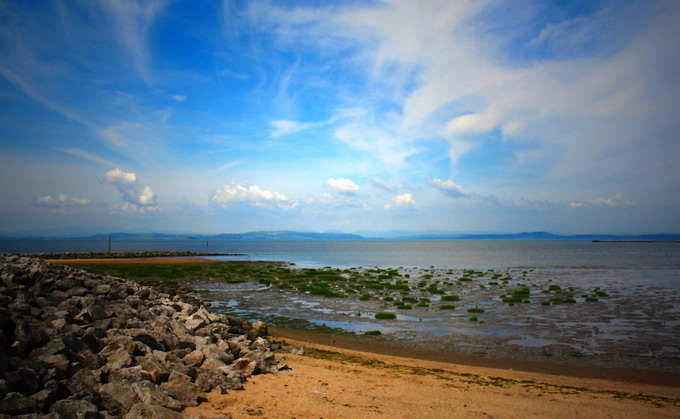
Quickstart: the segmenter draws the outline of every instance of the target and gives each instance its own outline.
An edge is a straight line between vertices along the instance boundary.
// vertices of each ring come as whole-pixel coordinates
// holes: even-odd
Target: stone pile
[[[242,383],[252,374],[274,372],[286,367],[276,360],[263,336],[267,333],[265,324],[247,322],[237,318],[211,313],[203,307],[187,303],[183,299],[122,279],[92,274],[65,266],[47,264],[36,258],[0,255],[0,418],[9,416],[67,418],[102,418],[120,416],[135,418],[162,417],[185,417],[179,412],[202,401],[206,392],[242,389]]]

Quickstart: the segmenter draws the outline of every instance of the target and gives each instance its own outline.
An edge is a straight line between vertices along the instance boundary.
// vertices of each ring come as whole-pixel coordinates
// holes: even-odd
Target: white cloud
[[[618,194],[614,196],[609,198],[604,198],[596,199],[590,202],[594,205],[598,206],[613,207],[617,207],[625,205],[634,205],[635,202],[628,200],[624,199],[623,194]]]
[[[290,120],[272,120],[269,124],[272,129],[271,138],[276,138],[287,135],[310,128],[316,125],[315,123],[303,123]]]
[[[111,28],[119,39],[121,50],[128,55],[130,64],[144,77],[148,78],[150,74],[148,41],[147,36],[149,29],[166,4],[167,0],[152,0],[146,1],[128,0],[108,2],[100,3],[106,14],[112,21],[113,25]]]
[[[372,124],[366,121],[359,121],[354,123],[347,123],[338,127],[334,132],[334,137],[344,143],[356,150],[370,155],[372,159],[376,159],[382,162],[388,170],[395,171],[403,167],[406,159],[415,154],[420,150],[407,145],[405,141],[396,136],[389,133],[381,128],[379,124]]]
[[[49,207],[58,207],[71,206],[86,205],[91,204],[89,200],[81,198],[75,198],[63,193],[54,198],[50,195],[42,197],[37,198],[36,203],[37,205]]]
[[[253,185],[246,187],[239,185],[233,184],[231,185],[225,185],[223,188],[215,190],[211,199],[214,202],[227,206],[239,203],[247,203],[253,206],[266,208],[270,208],[271,205],[276,205],[280,208],[285,209],[292,209],[296,207],[298,203],[291,202],[287,196],[278,192],[266,190],[257,185]]]
[[[114,204],[112,212],[114,214],[141,213],[140,214],[148,212],[156,212],[161,210],[161,207],[157,206],[142,205],[138,205],[130,202],[125,202],[122,204]]]
[[[123,200],[129,205],[122,207],[118,207],[117,210],[124,211],[129,211],[133,212],[139,210],[154,210],[158,208],[156,206],[157,198],[152,188],[149,185],[142,187],[137,182],[137,175],[132,172],[125,172],[117,168],[104,174],[104,180],[108,183],[116,186]]]
[[[176,94],[178,95],[171,95],[170,97],[174,100],[178,102],[181,102],[186,100],[188,96],[182,95]]]
[[[116,185],[130,185],[136,183],[137,179],[136,174],[132,172],[124,172],[117,168],[103,174],[104,178],[108,183]]]
[[[330,178],[327,179],[327,184],[332,188],[339,193],[349,195],[354,195],[359,194],[360,190],[359,186],[350,180],[342,177],[336,179]]]
[[[145,206],[154,204],[156,200],[155,194],[154,193],[150,186],[145,186],[142,191],[138,196],[138,200],[139,204]]]
[[[438,178],[434,178],[429,183],[437,189],[443,194],[448,197],[453,198],[467,198],[472,196],[467,192],[459,185],[452,180],[451,179],[444,181]]]
[[[570,202],[566,205],[571,208],[599,207],[610,208],[615,208],[625,206],[632,206],[636,204],[635,202],[624,198],[623,194],[617,194],[609,198],[600,198],[592,200],[585,202]]]
[[[386,204],[384,207],[385,210],[390,210],[399,208],[408,209],[419,209],[420,205],[413,199],[413,195],[409,193],[404,193],[404,194],[393,196],[391,204]]]
[[[368,69],[366,88],[374,94],[350,95],[351,106],[365,107],[375,120],[366,122],[366,115],[345,121],[334,136],[362,153],[372,154],[392,168],[400,169],[406,158],[414,153],[414,141],[440,136],[448,140],[450,161],[455,163],[489,139],[485,134],[499,132],[509,161],[557,177],[567,176],[584,184],[614,173],[625,173],[632,165],[651,168],[643,176],[677,172],[678,160],[659,155],[680,126],[671,109],[677,109],[680,86],[672,70],[680,63],[680,51],[668,40],[678,38],[680,9],[674,2],[635,3],[624,7],[615,2],[602,4],[598,12],[548,21],[532,7],[514,8],[510,14],[498,11],[508,6],[495,1],[427,1],[393,0],[367,6],[313,8],[257,7],[253,14],[269,23],[282,46],[299,45],[327,54],[331,51],[353,51],[354,70]],[[512,159],[529,148],[536,159]],[[673,142],[671,155],[680,156],[679,142]],[[388,116],[393,120],[379,123]]]

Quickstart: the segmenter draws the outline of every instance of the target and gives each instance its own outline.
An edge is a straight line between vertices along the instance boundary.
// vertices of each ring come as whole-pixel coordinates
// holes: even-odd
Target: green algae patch
[[[379,320],[387,320],[396,319],[396,317],[397,317],[395,313],[385,312],[379,312],[381,313],[376,313],[374,317]]]

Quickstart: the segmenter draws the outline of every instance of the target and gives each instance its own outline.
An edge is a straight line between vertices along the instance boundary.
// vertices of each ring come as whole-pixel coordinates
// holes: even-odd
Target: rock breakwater
[[[0,255],[0,417],[102,418],[118,416],[133,418],[160,417],[187,417],[179,412],[202,401],[206,392],[242,389],[242,383],[253,374],[275,372],[286,367],[275,358],[265,337],[266,325],[210,312],[203,307],[127,280],[93,274],[66,266],[48,264],[36,258]]]

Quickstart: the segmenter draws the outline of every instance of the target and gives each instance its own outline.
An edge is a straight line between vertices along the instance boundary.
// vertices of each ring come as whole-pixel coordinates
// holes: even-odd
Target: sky
[[[443,230],[461,232],[547,231],[563,234],[680,232],[680,2],[672,0],[552,1],[437,0],[339,1],[0,0],[0,232],[89,229],[110,232],[144,229],[159,232],[232,233],[269,230],[332,231]]]

